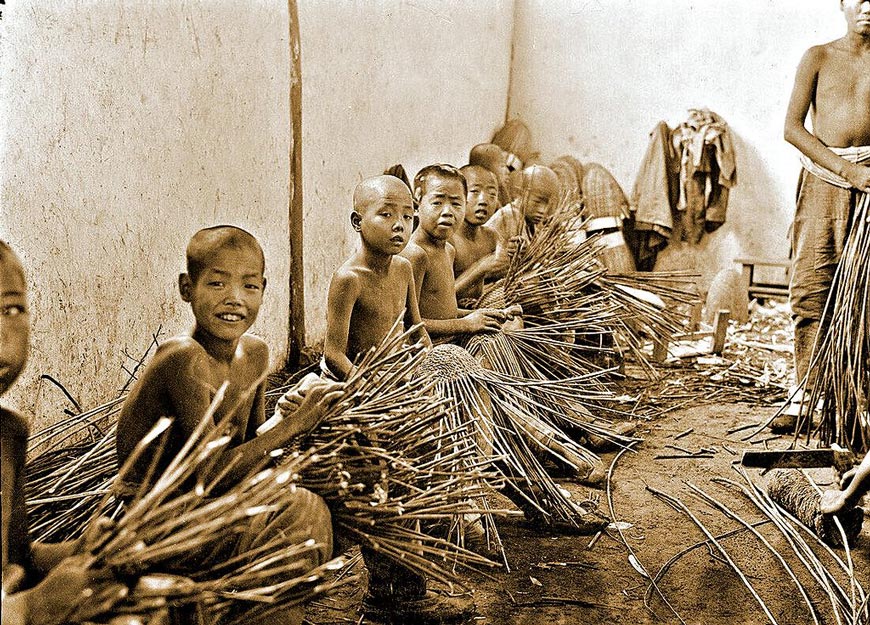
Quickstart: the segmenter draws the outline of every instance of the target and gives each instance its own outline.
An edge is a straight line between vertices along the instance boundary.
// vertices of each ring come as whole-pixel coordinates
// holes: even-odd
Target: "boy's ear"
[[[356,232],[361,232],[361,224],[362,216],[356,211],[352,211],[350,215],[350,221],[353,228]]]
[[[179,289],[183,302],[191,302],[191,295],[193,284],[189,274],[185,273],[180,273],[178,279]]]

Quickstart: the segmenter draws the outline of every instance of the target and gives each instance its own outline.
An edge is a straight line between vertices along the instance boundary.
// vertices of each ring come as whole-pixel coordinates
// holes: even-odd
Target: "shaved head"
[[[398,200],[404,198],[411,199],[411,192],[407,185],[400,179],[391,175],[381,175],[365,179],[354,188],[353,199],[353,211],[362,214],[368,206],[377,201],[389,197]]]
[[[469,183],[472,179],[477,180],[491,178],[497,185],[498,181],[497,176],[491,170],[479,165],[467,165],[459,169],[460,171]]]
[[[187,272],[195,283],[199,274],[207,263],[212,254],[221,249],[227,247],[238,249],[251,249],[260,256],[263,273],[265,269],[265,259],[263,251],[258,241],[252,234],[241,228],[229,225],[219,225],[199,230],[194,234],[189,243],[186,251],[187,263]]]
[[[518,197],[527,191],[536,190],[549,192],[552,196],[558,194],[560,187],[558,177],[554,171],[548,167],[538,165],[534,165],[525,169],[516,177],[512,177],[514,198]]]
[[[476,165],[481,166],[491,171],[497,171],[493,168],[505,167],[507,158],[506,154],[500,146],[489,143],[476,145],[472,148],[469,155],[469,165]]]

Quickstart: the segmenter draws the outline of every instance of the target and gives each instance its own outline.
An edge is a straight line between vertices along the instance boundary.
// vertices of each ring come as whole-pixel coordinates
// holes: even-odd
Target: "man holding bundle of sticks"
[[[785,122],[784,138],[800,150],[804,167],[801,173],[792,235],[793,265],[790,292],[790,301],[795,322],[795,354],[796,382],[799,386],[808,378],[817,334],[825,328],[824,310],[835,272],[853,221],[858,198],[864,193],[870,193],[870,51],[870,0],[841,0],[840,4],[848,25],[845,37],[808,49],[800,63]],[[803,403],[801,392],[795,392],[786,411],[771,423],[773,431],[793,431]],[[812,111],[812,133],[805,126],[806,117]]]

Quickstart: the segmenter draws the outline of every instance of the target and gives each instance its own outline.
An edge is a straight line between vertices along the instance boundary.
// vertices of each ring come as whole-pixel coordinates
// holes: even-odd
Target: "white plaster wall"
[[[725,117],[737,138],[739,184],[732,193],[727,224],[697,247],[673,246],[660,258],[659,268],[700,269],[705,285],[720,267],[728,267],[734,257],[749,255],[787,257],[787,231],[793,215],[794,190],[799,169],[796,152],[782,140],[782,125],[797,63],[806,47],[841,36],[846,28],[837,2],[762,0],[670,0],[626,3],[615,0],[517,0],[515,55],[508,115],[526,119],[545,160],[568,152],[583,161],[596,161],[608,166],[629,194],[647,144],[648,133],[659,119],[675,126],[686,118],[687,108],[706,106]]]
[[[509,74],[513,0],[303,0],[299,2],[303,103],[303,176],[306,327],[309,344],[321,341],[325,331],[326,294],[331,273],[351,254],[358,241],[349,224],[352,190],[357,182],[401,162],[411,177],[423,166],[436,162],[464,165],[471,146],[488,140],[504,120]]]
[[[287,4],[281,1],[190,0],[186,2],[125,0],[77,1],[16,0],[3,6],[0,116],[0,235],[17,249],[27,268],[33,314],[32,357],[23,380],[7,399],[26,412],[38,411],[36,426],[57,417],[49,409],[61,395],[49,386],[37,387],[37,374],[53,374],[86,406],[111,398],[126,377],[120,365],[133,366],[125,354],[139,355],[160,323],[168,336],[189,326],[192,318],[175,289],[188,237],[200,227],[228,221],[251,230],[264,245],[270,282],[254,332],[267,338],[276,364],[285,356],[288,332],[289,62]]]

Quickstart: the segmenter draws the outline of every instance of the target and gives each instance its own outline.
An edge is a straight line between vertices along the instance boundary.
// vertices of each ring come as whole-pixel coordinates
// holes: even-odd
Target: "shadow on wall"
[[[735,268],[734,259],[744,257],[788,258],[789,252],[788,234],[793,215],[792,197],[783,197],[776,192],[782,185],[774,178],[762,152],[753,144],[747,141],[732,129],[732,136],[737,157],[738,183],[731,192],[726,223],[712,234],[705,235],[700,244],[694,245],[684,242],[673,242],[658,256],[655,271],[693,270],[700,274],[698,286],[701,293],[706,293],[713,278],[721,270]]]

